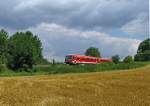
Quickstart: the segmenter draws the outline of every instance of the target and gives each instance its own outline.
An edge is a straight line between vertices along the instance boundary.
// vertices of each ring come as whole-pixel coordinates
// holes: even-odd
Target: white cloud
[[[42,23],[34,27],[26,29],[31,31],[37,34],[42,41],[43,42],[44,52],[43,51],[44,56],[50,60],[54,58],[55,58],[58,60],[63,60],[64,56],[67,54],[84,54],[85,50],[89,47],[91,46],[98,47],[104,57],[110,57],[113,55],[118,54],[122,57],[126,56],[127,55],[134,55],[136,52],[138,46],[141,41],[140,40],[123,38],[119,38],[113,37],[105,33],[98,32],[94,31],[82,31],[74,29],[70,29],[63,26],[56,24]]]

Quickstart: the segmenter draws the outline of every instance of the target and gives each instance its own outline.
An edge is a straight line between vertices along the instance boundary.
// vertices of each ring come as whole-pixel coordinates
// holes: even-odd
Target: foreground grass
[[[106,71],[119,70],[130,69],[142,67],[150,63],[148,62],[135,62],[131,63],[121,63],[117,64],[111,63],[103,63],[95,65],[71,65],[63,64],[59,64],[51,65],[53,64],[45,65],[41,65],[35,66],[33,70],[30,72],[20,71],[22,72],[15,72],[6,68],[5,66],[1,66],[0,72],[0,76],[23,76],[40,75],[56,74],[71,73],[77,73],[94,72],[99,72]]]
[[[149,106],[150,104],[150,65],[147,66],[142,68],[133,69],[129,71],[120,71],[94,73],[78,74],[71,74],[43,76],[21,77],[0,77],[0,106]]]

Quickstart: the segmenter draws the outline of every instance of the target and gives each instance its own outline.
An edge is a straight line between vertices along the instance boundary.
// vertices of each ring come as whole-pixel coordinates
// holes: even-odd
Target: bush
[[[11,69],[16,71],[21,69],[22,71],[22,69],[26,71],[28,71],[28,69],[32,69],[32,67],[35,63],[36,65],[36,61],[42,58],[42,49],[41,45],[42,46],[41,42],[38,38],[38,37],[33,35],[31,32],[27,31],[28,32],[23,33],[25,32],[18,32],[14,34],[14,35],[10,37],[8,44],[8,57],[7,55],[8,60],[6,61],[8,61],[7,66]]]
[[[119,55],[116,55],[112,56],[112,61],[117,64],[118,63],[120,62],[120,58]]]
[[[0,72],[4,71],[4,69],[5,69],[3,65],[0,64]]]
[[[144,53],[146,51],[150,51],[150,38],[147,39],[140,43],[139,47],[138,48],[137,53]]]
[[[25,70],[23,71],[28,71],[28,69],[32,69],[33,61],[32,56],[31,56],[28,54],[20,53],[22,54],[17,53],[16,54],[8,57],[7,67],[13,70],[18,71],[19,70],[20,71]]]
[[[150,51],[146,51],[143,53],[137,53],[134,58],[135,61],[150,61]]]
[[[2,29],[1,31],[0,29],[0,64],[5,64],[7,60],[6,59],[7,51],[8,37],[8,33],[6,31]]]
[[[135,61],[150,61],[150,39],[149,38],[140,43],[139,47],[138,48],[137,53],[134,58]]]
[[[133,60],[132,56],[128,56],[124,58],[123,62],[125,63],[129,63],[133,62]]]

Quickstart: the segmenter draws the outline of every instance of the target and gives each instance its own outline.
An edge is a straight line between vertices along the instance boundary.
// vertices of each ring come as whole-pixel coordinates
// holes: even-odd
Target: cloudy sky
[[[0,0],[0,29],[3,28],[7,30],[11,34],[17,31],[25,31],[29,30],[38,35],[41,40],[43,44],[43,53],[44,57],[50,60],[54,58],[58,60],[62,60],[66,54],[83,54],[88,47],[93,46],[99,48],[103,57],[110,57],[113,55],[118,54],[122,57],[129,55],[134,55],[140,42],[145,39],[149,37],[149,0]]]

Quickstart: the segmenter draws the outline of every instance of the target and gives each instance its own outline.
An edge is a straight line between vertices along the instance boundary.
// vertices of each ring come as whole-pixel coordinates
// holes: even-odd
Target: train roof
[[[80,57],[93,58],[99,58],[97,57],[88,56],[77,54],[70,54],[66,56],[73,56]]]

